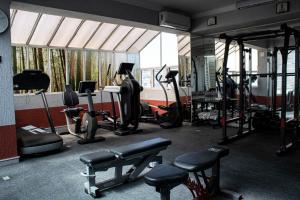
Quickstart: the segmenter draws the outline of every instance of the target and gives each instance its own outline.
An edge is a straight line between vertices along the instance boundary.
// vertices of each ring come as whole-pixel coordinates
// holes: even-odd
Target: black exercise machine
[[[80,174],[86,177],[88,181],[85,184],[85,192],[95,198],[100,197],[102,192],[108,189],[116,187],[126,183],[134,181],[141,177],[144,170],[153,162],[162,163],[162,156],[157,155],[162,151],[166,149],[171,144],[170,140],[162,138],[156,138],[136,143],[118,147],[108,150],[92,153],[87,154],[80,156],[80,161],[84,163],[86,167],[86,172]],[[106,171],[111,168],[115,168],[114,178],[97,183],[96,182],[96,172],[101,172]],[[123,173],[123,167],[132,165],[127,172]]]
[[[161,194],[161,200],[170,200],[170,190],[175,187],[181,184],[185,184],[192,194],[194,199],[199,199],[208,200],[212,196],[219,194],[235,199],[242,199],[242,195],[238,193],[228,190],[220,189],[220,159],[228,155],[229,153],[229,149],[222,147],[214,146],[216,147],[210,147],[196,152],[192,152],[184,154],[175,158],[173,165],[164,164],[158,165],[145,175],[145,181],[148,185],[156,187],[156,191]],[[211,175],[209,178],[205,172],[205,171],[211,168]],[[193,174],[194,180],[190,177],[189,179],[189,174]],[[200,179],[202,179],[204,183],[205,187],[203,187]]]
[[[141,116],[141,121],[147,121],[149,118],[152,122],[155,117],[162,128],[174,128],[182,126],[183,119],[183,115],[182,106],[181,102],[178,88],[176,78],[175,78],[179,71],[175,70],[169,70],[165,76],[165,80],[161,80],[162,78],[162,74],[161,76],[162,71],[166,68],[165,64],[159,71],[156,75],[155,77],[157,81],[160,85],[164,92],[166,105],[153,106],[146,103],[141,103],[142,110],[149,110],[150,107],[154,107],[164,111],[166,112],[160,115],[157,113],[153,113],[152,111],[152,117],[151,115]],[[168,97],[164,84],[165,83],[169,84],[172,83],[174,89],[176,100],[177,101],[169,105],[168,101]],[[140,112],[145,114],[145,111]]]
[[[110,122],[110,129],[108,127],[109,123],[101,124],[100,123],[100,127],[109,129],[114,131],[116,135],[126,135],[140,132],[143,130],[138,129],[139,125],[140,111],[140,107],[139,105],[141,88],[137,80],[136,81],[131,73],[134,65],[133,63],[121,63],[118,70],[115,75],[114,80],[118,74],[121,77],[122,81],[121,85],[117,85],[115,81],[113,86],[106,86],[103,88],[103,92],[110,92],[111,101],[113,112],[112,120]],[[117,120],[115,104],[113,96],[114,96],[114,93],[117,97],[117,101],[119,110],[120,118]],[[109,112],[101,112],[104,120],[108,118]]]
[[[17,74],[13,77],[14,90],[26,90],[24,91],[36,90],[36,95],[41,95],[44,106],[44,110],[47,115],[48,122],[50,127],[50,131],[30,125],[17,129],[17,136],[18,150],[20,154],[25,155],[43,153],[61,149],[63,146],[63,142],[62,138],[58,135],[54,126],[53,120],[49,109],[47,99],[45,93],[48,88],[50,83],[50,79],[48,75],[44,73],[40,70],[25,70],[21,73]]]
[[[284,23],[279,30],[269,30],[250,33],[245,33],[231,36],[221,33],[220,38],[225,40],[225,46],[223,68],[222,67],[223,85],[225,85],[227,80],[226,73],[228,56],[229,54],[229,48],[232,41],[237,41],[239,48],[240,61],[239,88],[239,113],[238,117],[228,119],[227,115],[228,103],[226,95],[227,93],[227,88],[223,86],[222,92],[223,96],[222,101],[222,132],[223,136],[219,144],[225,144],[234,140],[242,138],[252,132],[251,121],[251,108],[245,108],[245,92],[244,88],[245,78],[245,60],[244,62],[246,48],[245,50],[244,42],[272,38],[278,38],[280,37],[284,38],[284,46],[281,50],[282,58],[282,106],[280,121],[281,141],[280,150],[276,153],[281,154],[287,151],[290,147],[294,147],[297,141],[296,137],[299,121],[299,109],[298,105],[299,101],[299,76],[298,72],[299,68],[299,31],[289,27]],[[294,117],[293,121],[295,122],[294,135],[291,142],[287,143],[286,132],[288,122],[286,118],[286,96],[287,72],[286,74],[287,66],[287,62],[289,43],[291,35],[294,35],[296,43],[296,52],[295,61],[296,65],[295,76],[295,93],[296,91],[295,98]],[[227,124],[238,120],[239,125],[239,129],[236,135],[232,136],[227,136]],[[246,115],[248,115],[248,130],[244,131],[244,125],[246,122]],[[252,102],[250,98],[248,102]],[[276,93],[274,97],[276,100]],[[275,111],[276,109],[276,103],[275,106]]]
[[[65,85],[65,91],[63,95],[63,104],[68,107],[63,110],[65,114],[68,129],[69,133],[79,138],[78,144],[83,144],[99,142],[105,140],[104,138],[99,136],[95,137],[98,128],[97,115],[98,115],[94,108],[92,96],[95,96],[94,92],[96,84],[96,81],[79,81],[79,87],[78,91],[79,95],[72,89],[71,85]],[[88,103],[88,110],[84,114],[82,118],[80,116],[81,112],[85,110],[81,107],[78,107],[79,103],[79,97],[87,97]]]

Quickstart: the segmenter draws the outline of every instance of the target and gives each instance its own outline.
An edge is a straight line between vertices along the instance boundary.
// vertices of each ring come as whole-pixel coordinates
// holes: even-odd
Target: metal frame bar
[[[117,48],[127,37],[135,28],[136,27],[132,27],[128,33],[126,34],[125,35],[115,46],[113,49],[114,52]]]
[[[299,31],[295,32],[294,31],[295,47],[295,83],[294,102],[294,119],[296,123],[293,138],[293,142],[295,145],[298,141],[297,135],[299,130],[299,97],[300,93],[299,88],[300,88],[299,75],[300,70],[299,67],[299,57],[300,57],[299,53],[300,40],[299,36]]]
[[[182,47],[182,48],[177,51],[180,52],[191,43],[189,41],[187,44]]]
[[[10,26],[12,27],[16,14],[18,10],[14,9],[13,8],[12,16],[10,18]]]
[[[143,46],[145,47],[143,47],[138,51],[140,52],[149,44],[160,34],[163,32],[159,31],[156,35],[155,33],[155,36],[148,42]]]
[[[149,29],[145,29],[145,31],[132,43],[126,50],[126,52],[129,51],[130,48],[134,46],[134,43],[135,45],[137,41],[144,35],[145,35],[145,34],[148,30]]]
[[[281,90],[282,88],[281,96],[282,94],[281,101],[281,110],[280,129],[280,147],[278,151],[277,152],[278,155],[280,155],[287,151],[286,140],[286,110],[287,112],[286,105],[287,98],[286,95],[287,78],[286,76],[287,68],[288,50],[291,33],[290,29],[286,27],[284,31],[285,33],[284,40],[284,44],[283,48],[280,49],[282,57],[282,83]]]
[[[272,116],[274,117],[276,115],[277,103],[277,72],[277,67],[278,63],[277,62],[278,48],[275,47],[273,51],[273,55],[272,56],[273,60],[272,63],[272,74],[273,72],[272,81]]]
[[[61,17],[61,18],[55,29],[50,38],[47,44],[48,48],[49,47],[54,38],[58,31],[65,18],[66,17]]]
[[[86,42],[83,47],[83,49],[85,49],[87,45],[95,35],[102,25],[103,24],[101,21],[100,23],[90,37]]]
[[[232,40],[231,38],[227,38],[225,42],[224,57],[222,73],[223,77],[222,84],[223,84],[222,99],[223,104],[222,105],[222,115],[223,115],[221,120],[222,128],[222,141],[221,139],[220,143],[225,143],[228,141],[227,130],[227,95],[226,97],[227,91],[227,87],[223,87],[226,86],[227,79],[226,75],[227,71],[228,58],[230,43],[231,45]]]
[[[43,14],[42,13],[38,13],[38,16],[36,20],[35,21],[34,26],[33,26],[29,36],[27,39],[26,44],[27,46],[29,44],[33,36],[36,29]]]
[[[245,103],[244,84],[244,80],[245,62],[244,45],[243,41],[238,41],[239,47],[239,62],[240,60],[239,67],[240,73],[239,80],[240,78],[239,87],[239,119],[240,117],[239,124],[239,129],[238,133],[239,137],[241,135],[243,131],[244,122],[245,114],[244,116],[245,108]]]
[[[111,30],[111,32],[103,42],[98,49],[98,50],[102,50],[101,49],[104,45],[110,38],[113,34],[120,26],[121,25],[117,25],[113,30],[112,32]]]
[[[187,35],[185,36],[177,42],[178,44],[183,41],[186,37],[189,37]]]
[[[190,49],[188,52],[183,55],[183,56],[187,56],[187,53],[188,55],[191,51]]]
[[[71,37],[67,43],[65,47],[69,47],[70,44],[75,37],[82,26],[83,24],[86,20],[81,20],[80,24],[79,24]]]

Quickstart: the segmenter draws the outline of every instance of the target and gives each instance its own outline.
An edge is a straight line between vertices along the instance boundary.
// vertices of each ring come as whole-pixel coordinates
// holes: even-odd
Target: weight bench
[[[162,151],[166,149],[171,143],[171,141],[167,139],[161,138],[156,138],[136,143],[118,147],[109,150],[92,153],[87,154],[80,156],[80,160],[86,165],[86,172],[80,174],[86,177],[88,181],[85,184],[85,192],[89,194],[95,198],[101,196],[101,192],[108,189],[121,185],[128,182],[131,182],[143,176],[142,172],[146,169],[148,165],[152,162],[162,163],[162,156],[157,155]],[[96,172],[105,171],[111,168],[115,168],[114,177],[111,179],[96,183]],[[127,172],[123,173],[123,167],[132,165]]]
[[[156,191],[161,194],[161,200],[170,200],[170,190],[174,187],[181,184],[185,184],[192,193],[194,199],[209,199],[209,197],[214,195],[217,193],[221,193],[231,198],[236,199],[242,199],[241,195],[235,192],[227,190],[221,190],[219,185],[220,179],[220,159],[228,155],[229,153],[229,149],[221,147],[211,147],[195,152],[187,153],[177,157],[172,165],[158,165],[145,175],[145,181],[148,185],[156,187]],[[191,178],[187,179],[185,178],[186,174],[184,173],[189,173],[193,174],[196,180],[194,182]],[[212,170],[210,177],[207,177],[205,171],[205,170],[210,169]],[[202,178],[204,182],[205,188],[201,184],[200,178]]]

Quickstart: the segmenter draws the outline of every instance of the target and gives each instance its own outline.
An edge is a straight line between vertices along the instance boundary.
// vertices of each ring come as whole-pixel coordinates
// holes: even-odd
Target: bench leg
[[[170,189],[168,188],[157,188],[157,190],[160,194],[161,198],[161,200],[170,200]]]
[[[101,196],[101,195],[98,188],[97,189],[96,182],[96,176],[95,171],[91,168],[87,166],[86,167],[86,173],[82,175],[86,176],[88,181],[84,184],[85,186],[85,191],[88,195],[89,194],[95,198]]]
[[[148,156],[139,163],[129,170],[127,173],[130,173],[129,180],[133,180],[137,178],[145,169],[149,164],[151,162],[152,162],[156,161],[157,156],[155,155],[152,155]]]

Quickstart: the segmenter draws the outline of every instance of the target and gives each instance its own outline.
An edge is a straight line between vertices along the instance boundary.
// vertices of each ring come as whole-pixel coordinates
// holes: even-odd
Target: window
[[[163,65],[167,65],[166,69],[161,73],[162,81],[166,74],[166,70],[170,68],[178,70],[178,39],[176,34],[166,33],[161,33],[152,40],[140,53],[140,63],[142,71],[142,83],[149,87],[150,83],[150,79],[151,80],[155,83],[152,83],[151,87],[159,88],[160,86],[158,82],[156,81],[155,77],[157,73]],[[153,76],[151,79],[148,76],[151,73],[148,71],[152,71],[151,75]],[[177,79],[178,81],[178,76]]]
[[[136,64],[134,65],[132,73],[136,81],[137,80],[139,83],[141,79],[140,60],[140,57],[138,53],[128,53],[127,56],[127,62]]]
[[[14,74],[21,73],[26,67],[26,47],[19,47],[13,46],[12,48],[13,64],[13,72]]]
[[[141,69],[150,68],[154,68],[161,67],[160,58],[160,35],[159,35],[155,37],[155,39],[150,42],[140,53],[140,59]]]
[[[166,33],[161,33],[161,37],[162,53],[162,65],[167,65],[167,67],[176,66],[178,66],[178,51],[177,38],[176,34]]]
[[[98,56],[98,52],[96,51],[86,51],[86,57],[85,61],[86,71],[86,80],[92,80],[97,81],[96,88],[97,90],[99,87],[99,73]]]
[[[47,72],[48,66],[48,49],[44,48],[28,48],[29,58],[29,64],[28,68],[31,69],[36,69],[41,70],[45,72]]]
[[[66,76],[65,57],[65,51],[62,49],[50,49],[51,69],[51,92],[57,92],[64,91],[64,89],[66,82]]]
[[[160,69],[155,69],[154,72],[153,76],[154,74],[154,87],[156,88],[160,88],[161,87],[159,83],[157,82],[156,77],[156,76]],[[160,76],[158,76],[158,79],[164,80],[166,73],[166,69],[164,70],[160,73]]]
[[[295,51],[291,51],[288,55],[287,68],[287,73],[295,73]],[[287,76],[287,92],[292,91],[294,90],[295,84],[295,77],[293,76]],[[282,57],[280,52],[278,52],[277,57],[277,73],[282,73]],[[280,94],[281,94],[282,90],[282,78],[281,76],[277,76],[277,93]]]
[[[142,86],[145,88],[149,88],[153,87],[153,70],[149,69],[145,70],[142,70]]]
[[[113,62],[114,58],[114,54],[111,52],[100,52],[99,55],[99,66],[101,70],[101,76],[100,80],[101,82],[100,86],[112,85],[112,79],[114,72]],[[108,73],[108,68],[110,64],[111,66],[110,70]]]
[[[79,82],[83,80],[83,51],[79,50],[69,50],[68,53],[68,63],[70,70],[69,75],[70,73],[70,83],[72,86],[73,90],[78,90],[78,88]]]
[[[253,74],[257,74],[258,72],[258,51],[257,49],[251,48],[251,73]],[[249,54],[250,53],[246,52],[245,57],[245,68],[247,73],[250,73],[250,59]],[[252,83],[252,87],[258,87],[258,79],[257,79]]]

